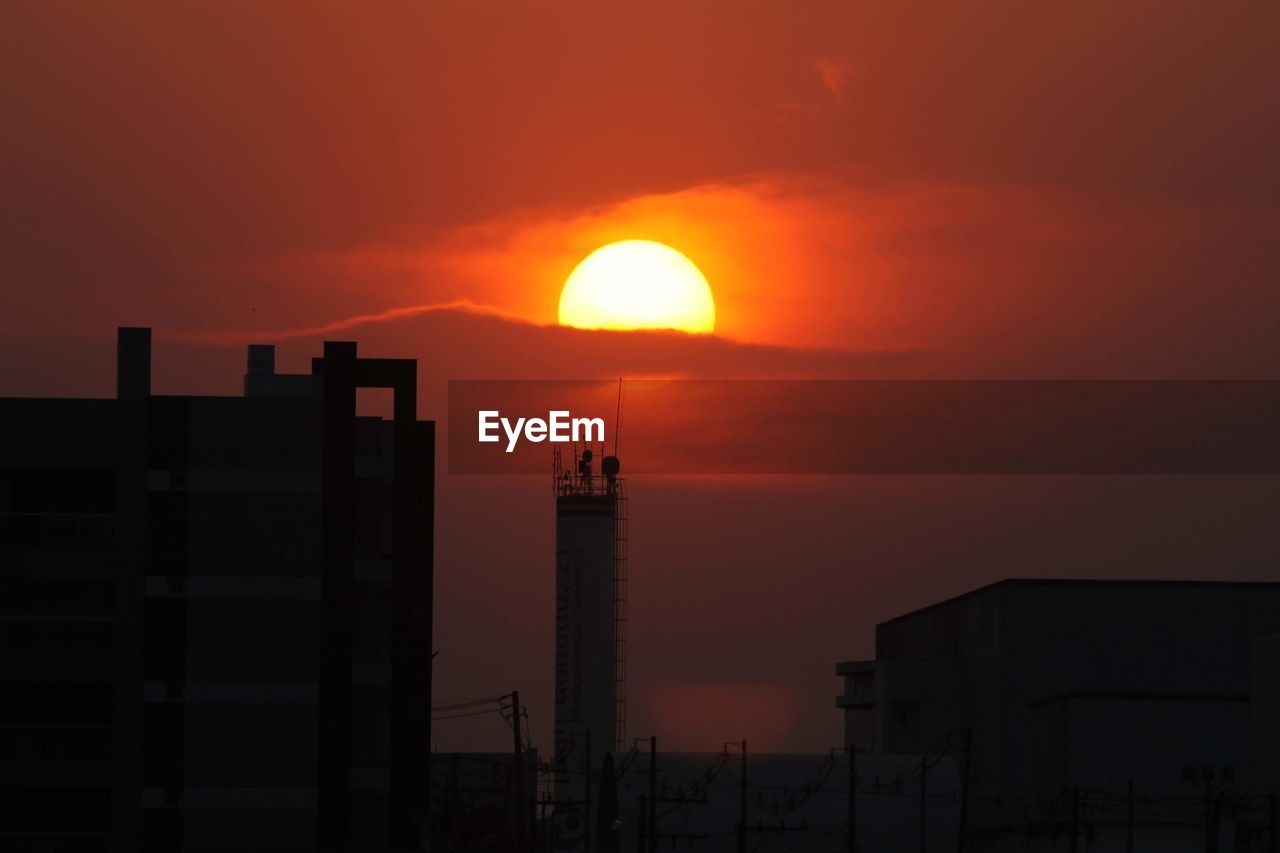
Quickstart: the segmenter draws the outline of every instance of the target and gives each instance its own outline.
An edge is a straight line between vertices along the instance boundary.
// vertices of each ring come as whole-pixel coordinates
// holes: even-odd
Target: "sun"
[[[559,302],[559,324],[588,329],[673,329],[691,333],[711,333],[715,326],[715,304],[710,286],[699,268],[682,253],[662,243],[645,240],[624,240],[598,248],[581,261],[566,279]]]

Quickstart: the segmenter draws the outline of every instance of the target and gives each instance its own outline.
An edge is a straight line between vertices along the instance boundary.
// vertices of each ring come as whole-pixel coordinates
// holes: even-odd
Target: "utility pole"
[[[524,797],[524,782],[520,710],[519,691],[511,691],[512,711],[514,787],[514,813],[518,850],[527,850],[527,838],[525,828]]]
[[[1134,847],[1134,790],[1133,781],[1129,779],[1127,794],[1127,825],[1126,848],[1127,853],[1133,853]]]
[[[849,766],[848,781],[847,820],[848,824],[846,844],[846,853],[856,853],[857,848],[856,833],[856,753],[854,744],[850,743],[846,748]]]
[[[927,845],[927,780],[928,762],[927,757],[922,757],[920,769],[920,796],[919,800],[920,828],[919,849],[920,853],[926,853]]]
[[[657,803],[656,736],[650,736],[649,769],[648,819],[647,824],[649,839],[648,849],[650,853],[656,853],[658,841],[656,807]]]
[[[707,839],[707,835],[703,833],[673,832],[662,832],[658,830],[656,813],[653,809],[656,803],[670,804],[680,807],[696,804],[705,804],[709,802],[708,798],[704,795],[693,797],[686,796],[681,788],[675,796],[658,796],[652,799],[642,794],[639,798],[640,820],[637,835],[637,850],[643,853],[648,849],[656,851],[659,840],[671,840],[673,850],[677,843],[682,841],[691,847],[694,841]],[[650,817],[650,822],[646,829],[644,825],[646,810]]]
[[[748,780],[747,773],[747,741],[745,737],[741,742],[740,804],[740,818],[738,828],[737,847],[738,853],[746,853],[747,823],[747,784]]]
[[[789,832],[810,832],[807,822],[797,825],[788,824],[784,818],[781,822],[774,824],[764,824],[759,818],[755,827],[748,827],[746,818],[747,810],[748,777],[747,772],[747,740],[743,739],[740,744],[741,754],[740,807],[740,820],[738,828],[738,853],[745,853],[748,833],[753,832],[774,836]]]

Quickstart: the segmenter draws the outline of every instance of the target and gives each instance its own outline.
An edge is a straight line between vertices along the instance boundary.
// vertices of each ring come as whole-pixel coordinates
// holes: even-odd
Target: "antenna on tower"
[[[619,376],[618,383],[617,398],[614,433],[614,442],[613,455],[617,457],[621,423],[621,413],[623,393],[623,379]]]
[[[613,452],[602,459],[602,471],[605,477],[605,484],[609,493],[614,493],[619,489],[618,476],[620,469],[620,463],[617,455],[618,451],[621,423],[621,417],[623,386],[623,381],[621,376],[618,381],[617,399],[615,415]]]

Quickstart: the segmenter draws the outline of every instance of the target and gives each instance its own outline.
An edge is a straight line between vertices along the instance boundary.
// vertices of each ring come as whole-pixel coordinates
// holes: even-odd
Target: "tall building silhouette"
[[[416,361],[359,358],[354,343],[326,342],[309,375],[276,375],[272,347],[250,347],[244,397],[161,396],[150,393],[150,329],[120,329],[116,399],[0,399],[5,438],[0,453],[0,785],[0,849],[153,851],[418,850],[429,791],[434,449],[434,423],[416,419]],[[364,386],[394,389],[393,419],[356,417],[356,391]]]
[[[597,463],[589,449],[575,455],[572,470],[564,470],[557,452],[555,471],[556,509],[556,602],[554,756],[556,800],[563,801],[585,798],[583,780],[588,770],[595,774],[605,753],[623,748],[625,737],[626,623],[625,619],[626,499],[617,456],[606,456]],[[567,804],[557,809],[557,838],[568,844],[589,829],[584,809]]]

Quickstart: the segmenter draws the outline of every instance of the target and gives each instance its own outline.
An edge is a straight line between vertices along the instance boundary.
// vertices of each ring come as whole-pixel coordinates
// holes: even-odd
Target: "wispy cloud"
[[[843,108],[846,102],[846,96],[851,86],[855,76],[854,68],[843,60],[831,58],[820,58],[814,61],[814,67],[822,84],[832,95],[839,106]]]
[[[228,330],[179,331],[161,335],[166,339],[189,343],[198,343],[218,345],[238,345],[263,341],[278,341],[325,335],[361,326],[402,319],[426,314],[444,312],[459,312],[525,323],[529,321],[512,313],[468,300],[453,300],[446,302],[399,307],[380,312],[357,315],[337,320],[326,324],[267,331],[255,331],[251,332]]]

